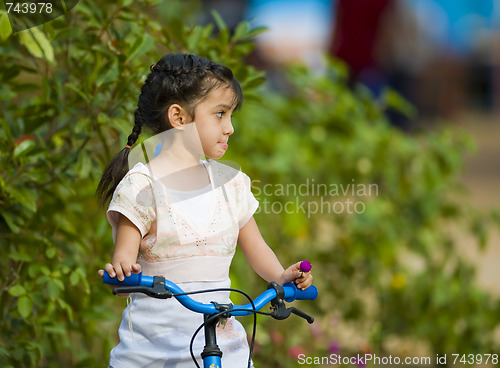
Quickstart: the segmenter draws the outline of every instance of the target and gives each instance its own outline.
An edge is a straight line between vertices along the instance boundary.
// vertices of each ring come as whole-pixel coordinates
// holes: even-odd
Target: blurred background
[[[113,297],[97,276],[97,270],[111,258],[113,246],[110,227],[93,194],[105,165],[123,146],[131,129],[139,91],[151,65],[167,52],[190,52],[230,66],[246,94],[244,106],[233,118],[235,128],[231,148],[224,158],[238,163],[253,180],[252,188],[262,207],[255,217],[265,238],[285,265],[301,259],[310,259],[320,295],[316,302],[299,302],[297,306],[317,318],[310,327],[301,320],[271,321],[259,317],[254,361],[258,367],[300,367],[298,356],[375,354],[381,357],[436,357],[453,354],[473,354],[474,366],[496,366],[499,361],[485,355],[500,352],[500,232],[500,68],[500,4],[495,0],[382,0],[288,1],[157,0],[104,2],[85,0],[56,20],[13,34],[5,10],[0,10],[0,244],[6,256],[0,259],[0,367],[101,367],[118,339],[117,330],[125,300]],[[232,285],[257,296],[266,286],[237,251],[231,270]],[[332,211],[348,202],[359,204],[362,212]],[[282,188],[306,188],[299,193]],[[251,320],[242,320],[250,332]]]
[[[500,4],[494,0],[313,0],[307,1],[281,0],[256,0],[242,1],[205,0],[201,20],[207,19],[209,9],[216,9],[233,30],[241,20],[248,20],[254,27],[263,26],[270,28],[256,39],[256,49],[247,59],[250,64],[266,71],[267,82],[270,88],[286,94],[289,89],[283,67],[298,60],[319,73],[324,72],[325,54],[343,60],[348,68],[350,85],[363,84],[378,98],[386,86],[394,89],[417,109],[418,113],[411,118],[395,111],[387,111],[391,124],[407,132],[424,131],[445,125],[457,130],[468,132],[476,141],[476,151],[468,156],[460,181],[469,190],[464,199],[480,209],[500,208]],[[500,270],[495,266],[500,259],[500,238],[495,234],[485,254],[468,254],[479,262],[479,283],[500,294],[500,285],[496,282],[500,277]]]
[[[257,49],[252,56],[251,62],[269,71],[268,76],[274,88],[280,88],[279,74],[283,73],[282,66],[293,61],[301,60],[314,69],[321,70],[325,52],[346,62],[351,73],[351,80],[363,83],[377,95],[384,86],[391,86],[414,104],[419,109],[419,118],[454,117],[462,112],[471,110],[490,111],[498,107],[498,73],[495,66],[498,62],[498,35],[500,20],[498,5],[494,0],[464,1],[422,0],[329,1],[325,0],[297,1],[290,0],[220,1],[203,1],[204,10],[217,9],[230,27],[236,27],[239,21],[246,19],[254,26],[267,26],[269,30],[256,38]],[[406,128],[411,127],[411,122],[395,120]]]

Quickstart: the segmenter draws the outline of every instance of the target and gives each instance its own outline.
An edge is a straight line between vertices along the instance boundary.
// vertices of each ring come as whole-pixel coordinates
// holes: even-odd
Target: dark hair
[[[151,67],[151,71],[142,87],[134,117],[135,123],[131,133],[128,137],[127,144],[130,147],[136,142],[145,124],[155,135],[171,128],[167,115],[168,108],[173,104],[180,104],[194,119],[194,112],[198,104],[204,100],[213,89],[222,85],[226,85],[234,91],[234,102],[235,109],[240,109],[243,99],[242,89],[230,69],[214,62],[197,56],[185,54],[167,54]],[[125,147],[116,155],[106,167],[97,188],[96,193],[100,204],[104,206],[111,197],[118,184],[128,171],[128,157],[130,149]]]

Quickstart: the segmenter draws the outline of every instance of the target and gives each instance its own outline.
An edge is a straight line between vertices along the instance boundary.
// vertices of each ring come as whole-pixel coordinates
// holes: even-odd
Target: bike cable
[[[237,289],[229,288],[217,288],[215,289],[211,289],[180,293],[172,295],[175,297],[179,296],[197,294],[214,292],[227,291],[239,293],[245,296],[249,301],[252,306],[252,310],[248,309],[233,309],[230,311],[246,311],[252,313],[254,317],[252,337],[250,346],[249,351],[248,368],[252,367],[251,366],[251,359],[253,352],[255,341],[257,322],[257,314],[267,315],[269,316],[272,314],[255,310],[255,305],[253,301],[249,295],[242,291]],[[190,353],[193,360],[197,368],[201,368],[200,367],[195,357],[193,347],[195,339],[200,330],[208,323],[214,320],[227,313],[227,311],[223,311],[213,315],[206,319],[198,328],[194,333],[191,340],[190,345]]]

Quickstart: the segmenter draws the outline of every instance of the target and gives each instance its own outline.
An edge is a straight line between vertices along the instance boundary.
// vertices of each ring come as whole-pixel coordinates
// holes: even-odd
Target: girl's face
[[[231,121],[231,116],[234,109],[234,91],[229,87],[223,85],[211,91],[207,97],[195,108],[194,119],[204,153],[207,158],[214,159],[218,159],[222,157],[228,148],[228,138],[234,131]]]

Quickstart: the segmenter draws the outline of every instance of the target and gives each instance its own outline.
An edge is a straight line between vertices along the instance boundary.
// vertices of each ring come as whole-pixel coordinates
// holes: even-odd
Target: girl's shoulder
[[[136,173],[144,174],[148,176],[151,176],[150,172],[147,166],[141,162],[138,162],[131,168],[129,170],[125,176]]]
[[[138,187],[143,187],[147,185],[151,185],[153,182],[153,177],[150,171],[147,166],[140,162],[139,162],[126,173],[119,185],[120,186],[127,185],[131,184]]]
[[[230,187],[234,188],[239,191],[251,186],[251,181],[249,177],[242,171],[240,166],[236,163],[231,161],[218,161],[210,160],[211,165],[215,184],[217,186],[223,186]]]
[[[242,172],[241,168],[236,162],[228,161],[220,161],[210,160],[210,164],[212,168],[213,174],[216,179],[222,180],[223,183],[225,183],[236,180],[241,180],[249,177],[246,174]]]

